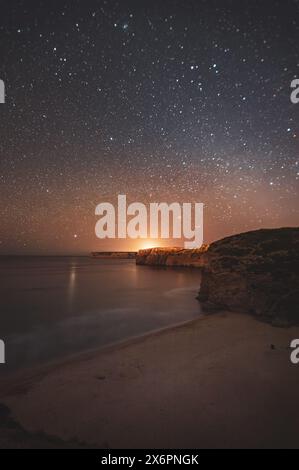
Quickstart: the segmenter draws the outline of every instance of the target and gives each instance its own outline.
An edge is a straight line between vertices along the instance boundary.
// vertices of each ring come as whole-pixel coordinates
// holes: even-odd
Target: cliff
[[[279,326],[299,323],[299,228],[283,228],[279,229],[265,229],[244,233],[226,238],[211,244],[208,250],[203,256],[201,260],[203,268],[202,283],[198,298],[206,309],[228,309],[234,311],[247,312]]]
[[[201,258],[202,254],[207,251],[208,246],[204,244],[201,248],[195,249],[186,249],[174,247],[164,248],[154,248],[139,250],[136,256],[136,264],[141,265],[161,266],[184,267],[201,267]]]
[[[299,324],[299,228],[281,228],[279,229],[263,229],[244,233],[225,238],[213,243],[209,246],[205,245],[199,249],[187,250],[180,248],[155,248],[138,251],[135,262],[139,265],[164,266],[190,266],[202,269],[202,281],[198,298],[205,310],[212,311],[223,309],[251,314],[263,320],[278,326],[294,324]]]
[[[136,257],[136,252],[111,252],[105,251],[107,252],[92,252],[91,255],[93,258],[102,259],[135,259]]]

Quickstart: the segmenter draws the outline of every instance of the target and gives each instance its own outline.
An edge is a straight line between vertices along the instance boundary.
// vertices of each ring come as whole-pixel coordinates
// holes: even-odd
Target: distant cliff
[[[91,255],[92,257],[102,259],[135,259],[137,253],[135,252],[110,252],[106,251],[104,252],[92,252]]]
[[[198,298],[206,309],[229,309],[235,311],[246,312],[257,316],[276,325],[292,324],[299,323],[299,228],[283,228],[279,229],[264,229],[245,233],[225,238],[210,245],[209,249],[203,256],[201,260],[203,267],[201,287]]]
[[[161,266],[184,267],[201,267],[201,258],[202,254],[207,251],[208,246],[204,244],[201,248],[197,249],[187,249],[171,247],[167,248],[151,248],[147,249],[139,250],[136,256],[136,264],[141,265]]]

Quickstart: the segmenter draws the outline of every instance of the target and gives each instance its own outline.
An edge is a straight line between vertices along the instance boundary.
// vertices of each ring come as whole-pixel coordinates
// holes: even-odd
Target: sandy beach
[[[0,393],[1,408],[0,447],[56,447],[137,448],[164,448],[299,447],[299,410],[296,406],[299,390],[299,366],[291,365],[289,345],[292,339],[299,337],[299,328],[280,329],[257,321],[249,316],[229,313],[220,313],[176,327],[97,352],[1,382]]]

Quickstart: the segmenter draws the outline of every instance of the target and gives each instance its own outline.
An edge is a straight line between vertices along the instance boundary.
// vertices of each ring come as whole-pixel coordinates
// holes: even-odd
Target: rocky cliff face
[[[283,228],[279,229],[265,229],[241,234],[229,237],[211,244],[207,252],[201,256],[201,264],[203,268],[202,284],[198,298],[206,309],[216,309],[221,308],[250,313],[278,325],[299,323],[299,228]]]
[[[205,253],[208,247],[207,245],[203,245],[200,249],[192,249],[172,248],[174,247],[166,248],[153,248],[141,250],[137,253],[136,260],[136,264],[140,265],[163,266],[173,266],[180,267],[178,266],[189,267],[202,267],[201,257],[203,253]]]

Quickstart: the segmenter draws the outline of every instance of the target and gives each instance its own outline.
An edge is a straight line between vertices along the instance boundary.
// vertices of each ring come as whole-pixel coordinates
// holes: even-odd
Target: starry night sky
[[[299,187],[299,106],[290,102],[290,83],[299,73],[299,0],[269,1],[182,0],[178,1],[92,1],[88,0],[48,1],[13,0],[0,3],[0,77],[6,84],[6,103],[0,105],[0,254],[25,254],[80,253],[104,249],[135,249],[143,246],[142,241],[99,241],[94,234],[96,205],[101,202],[115,202],[118,194],[127,194],[130,202],[201,202],[205,203],[204,226],[205,243],[234,233],[258,228],[299,225],[298,191]]]

